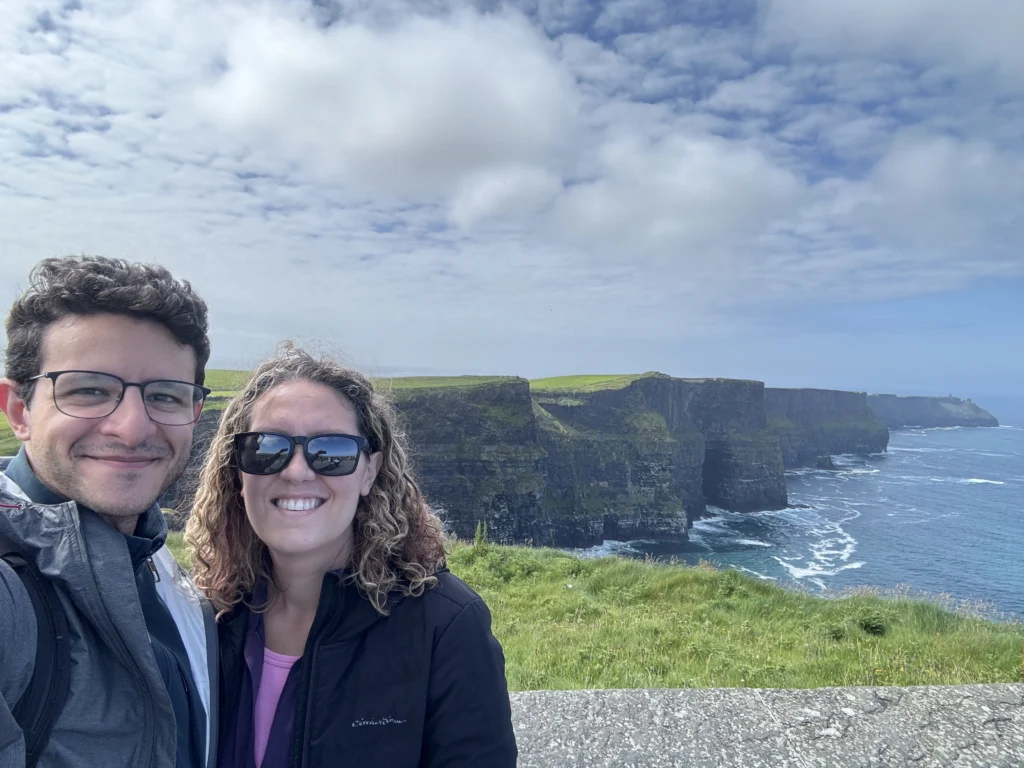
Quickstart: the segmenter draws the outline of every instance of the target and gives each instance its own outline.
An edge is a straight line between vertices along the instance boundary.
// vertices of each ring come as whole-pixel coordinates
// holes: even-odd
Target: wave
[[[590,547],[564,551],[575,553],[578,557],[586,559],[593,558],[598,558],[610,556],[636,556],[640,552],[632,545],[636,542],[627,542],[607,540],[600,544]]]
[[[860,561],[846,564],[832,568],[823,568],[819,563],[812,563],[807,567],[803,568],[796,566],[777,557],[773,558],[786,570],[793,579],[798,580],[804,579],[813,580],[817,579],[818,585],[824,587],[824,584],[820,582],[820,577],[825,576],[833,576],[843,571],[857,569],[861,568],[865,563]]]
[[[914,447],[889,446],[889,452],[906,453],[948,453],[961,452],[958,448]]]
[[[766,575],[752,569],[737,565],[729,566],[736,570],[750,574],[762,580],[766,580],[777,581],[777,578],[772,576]]]
[[[936,477],[933,476],[926,478],[932,482],[968,485],[980,484],[1005,485],[1005,481],[976,478],[937,477]]]
[[[717,517],[713,518],[701,518],[693,522],[692,530],[699,532],[712,533],[726,533],[727,529],[720,524],[720,521],[724,521],[725,517]]]
[[[773,545],[769,543],[757,540],[743,538],[733,539],[735,543],[748,546],[753,546],[771,548]]]

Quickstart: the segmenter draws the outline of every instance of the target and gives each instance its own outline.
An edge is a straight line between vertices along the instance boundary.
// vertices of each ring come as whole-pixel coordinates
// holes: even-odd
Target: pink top
[[[291,668],[300,657],[278,654],[265,647],[263,668],[254,710],[255,746],[255,761],[257,766],[261,766],[267,745],[278,702]]]

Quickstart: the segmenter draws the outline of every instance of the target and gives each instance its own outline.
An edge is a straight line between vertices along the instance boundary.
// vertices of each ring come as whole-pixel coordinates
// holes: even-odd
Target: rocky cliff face
[[[951,427],[956,426],[979,427],[999,427],[998,420],[992,414],[976,405],[971,400],[954,397],[903,397],[882,394],[869,396],[868,401],[875,414],[891,429],[907,427]]]
[[[178,481],[171,486],[159,500],[161,507],[175,512],[166,515],[169,528],[176,531],[182,530],[187,519],[198,483],[200,471],[205,460],[208,447],[222,416],[222,411],[207,408],[203,412],[193,432],[193,442],[188,466]]]
[[[543,508],[551,527],[549,542],[580,547],[607,539],[666,538],[685,539],[693,518],[705,511],[700,481],[704,457],[703,438],[684,414],[670,414],[653,406],[644,387],[632,383],[620,388],[589,392],[534,392],[535,410],[542,445],[548,456]]]
[[[784,465],[811,463],[827,454],[884,450],[889,432],[873,417],[863,394],[815,390],[766,390],[761,382],[720,379],[681,379],[653,373],[592,385],[572,379],[532,387],[526,379],[465,377],[443,381],[397,381],[390,388],[411,448],[415,471],[428,498],[459,537],[471,538],[482,521],[493,541],[583,547],[609,539],[684,539],[693,520],[704,514],[708,503],[738,512],[786,507]],[[220,411],[205,412],[197,429],[192,463],[184,478],[164,497],[163,504],[180,511],[170,522],[178,528],[183,522],[205,448],[219,420]]]
[[[753,511],[785,508],[788,504],[780,442],[768,428],[764,403],[764,386],[762,382],[724,379],[681,379],[677,407],[682,407],[705,439],[705,457],[702,474],[702,489],[707,502],[732,511]]]
[[[864,393],[816,389],[789,389],[765,388],[765,406],[770,427],[780,440],[784,462],[787,467],[814,465],[827,456],[841,454],[866,454],[884,452],[887,448],[889,437],[888,427],[875,416]]]
[[[486,522],[490,539],[503,542],[552,542],[551,525],[541,507],[548,458],[540,443],[527,379],[483,380],[482,384],[468,376],[460,386],[397,388],[391,390],[411,446],[415,472],[429,501],[441,512],[451,530],[463,538],[472,538],[479,522]]]

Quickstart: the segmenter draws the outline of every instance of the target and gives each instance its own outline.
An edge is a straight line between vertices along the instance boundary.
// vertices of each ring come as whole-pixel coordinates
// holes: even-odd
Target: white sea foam
[[[842,571],[862,568],[865,563],[860,561],[830,568],[822,567],[821,563],[810,563],[807,567],[801,568],[776,557],[775,559],[788,573],[792,578],[797,580],[806,579],[810,580],[825,589],[825,584],[820,581],[821,576],[835,576]]]
[[[584,559],[612,556],[633,556],[638,554],[638,550],[633,546],[634,542],[627,542],[607,540],[601,544],[586,548],[575,550],[574,551],[579,557]]]
[[[776,577],[766,575],[754,570],[738,565],[732,565],[731,567],[736,570],[750,574],[762,580],[766,580],[777,581]]]
[[[816,562],[808,563],[806,568],[786,562],[776,557],[775,560],[795,579],[819,579],[828,575],[835,575],[841,571],[846,570],[852,570],[863,566],[864,562],[853,562],[829,568],[822,567],[821,563]],[[824,587],[824,585],[819,583],[820,587]]]
[[[753,546],[771,548],[773,545],[769,543],[753,539],[739,538],[733,540],[735,543],[748,546]]]
[[[727,529],[723,527],[717,518],[704,518],[695,521],[692,528],[695,531],[709,533],[726,533]]]
[[[933,476],[928,478],[931,482],[967,485],[981,484],[1004,485],[1004,481],[974,478],[936,477]]]

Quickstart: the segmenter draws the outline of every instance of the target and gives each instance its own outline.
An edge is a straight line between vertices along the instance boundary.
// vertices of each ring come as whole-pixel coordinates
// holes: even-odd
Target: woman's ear
[[[363,476],[360,492],[363,497],[368,496],[382,465],[383,459],[383,452],[377,452],[370,455],[366,463],[366,469]]]

